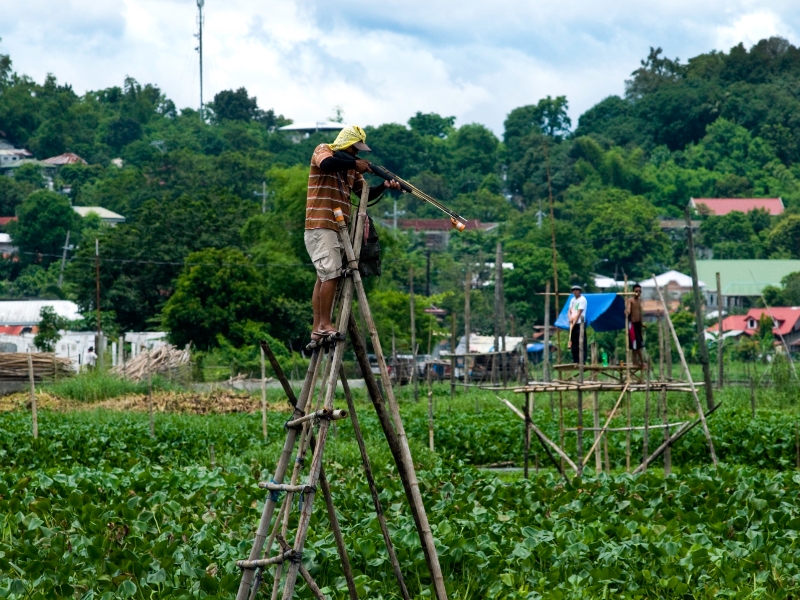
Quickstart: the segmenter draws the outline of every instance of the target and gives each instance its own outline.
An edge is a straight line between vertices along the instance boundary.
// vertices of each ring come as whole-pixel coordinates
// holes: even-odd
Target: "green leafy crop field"
[[[710,468],[702,436],[693,434],[673,449],[674,474],[665,479],[658,467],[636,478],[618,470],[568,482],[547,468],[525,481],[518,473],[497,475],[473,467],[490,462],[521,459],[521,423],[489,395],[482,396],[477,413],[472,395],[448,405],[444,393],[437,406],[436,454],[428,452],[426,406],[404,402],[403,410],[451,599],[510,598],[794,598],[800,587],[800,475],[794,471],[796,415],[787,411],[760,411],[755,420],[740,406],[718,411],[710,422],[722,463],[719,469]],[[155,439],[149,438],[146,414],[105,411],[40,412],[40,439],[31,439],[28,413],[0,413],[0,597],[14,599],[77,598],[110,600],[120,598],[233,598],[239,577],[234,561],[247,555],[264,496],[256,482],[268,478],[282,440],[283,413],[270,413],[270,443],[260,440],[260,414],[198,416],[158,414]],[[340,422],[326,452],[328,474],[362,598],[399,598],[348,423]],[[401,488],[368,403],[359,403],[359,411],[393,537],[413,597],[431,597],[427,570]],[[348,597],[324,510],[316,510],[304,562],[330,598]],[[540,406],[535,419],[553,436],[558,432],[548,406]],[[613,436],[610,453],[615,465],[624,465],[624,436]],[[210,465],[209,446],[214,444],[217,465]],[[301,583],[298,598],[312,597]],[[634,438],[636,458],[642,440]]]

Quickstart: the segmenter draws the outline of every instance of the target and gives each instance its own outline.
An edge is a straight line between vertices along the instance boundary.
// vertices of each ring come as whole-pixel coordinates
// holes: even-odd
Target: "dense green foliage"
[[[552,275],[548,206],[552,189],[561,284],[590,282],[593,273],[639,278],[670,267],[686,269],[684,240],[662,233],[658,218],[681,217],[689,197],[781,196],[789,209],[781,219],[759,213],[704,217],[698,243],[721,258],[799,258],[800,146],[798,99],[790,92],[800,79],[800,50],[778,37],[752,46],[702,54],[683,63],[654,49],[628,81],[625,97],[608,97],[579,117],[574,130],[565,96],[547,97],[509,112],[501,138],[481,124],[456,124],[454,117],[417,113],[406,124],[392,123],[366,129],[374,160],[397,172],[470,219],[500,223],[492,233],[452,236],[448,250],[431,254],[430,289],[439,305],[451,310],[463,306],[464,262],[483,263],[493,257],[495,241],[503,240],[507,260],[516,264],[506,286],[507,316],[526,329],[541,320],[542,300],[533,296]],[[250,300],[269,298],[259,310],[242,313],[294,350],[308,337],[309,299],[314,278],[302,239],[307,164],[313,148],[330,136],[297,137],[275,130],[289,120],[263,108],[243,87],[219,92],[209,104],[205,121],[193,108],[180,110],[154,86],[126,78],[122,86],[79,95],[51,75],[42,83],[13,72],[11,60],[0,60],[0,135],[42,159],[68,150],[89,162],[62,167],[52,184],[77,205],[100,205],[125,215],[127,223],[111,228],[70,215],[65,198],[44,190],[44,174],[31,164],[18,168],[13,178],[0,178],[0,211],[20,217],[10,230],[20,249],[20,261],[4,261],[5,293],[12,296],[51,295],[75,298],[84,310],[94,309],[94,239],[101,248],[101,304],[117,328],[138,330],[167,326],[176,341],[192,340],[205,348],[219,345],[219,334],[235,346],[244,338],[209,317],[224,294],[201,289],[175,294],[201,271],[210,283],[247,272]],[[373,292],[408,293],[408,267],[416,269],[418,295],[427,266],[424,239],[382,230],[385,273],[370,285]],[[490,334],[493,320],[491,274],[483,268],[474,291],[472,323],[475,329]],[[54,291],[55,271],[46,266],[59,256],[67,229],[76,248],[70,254],[64,289]],[[400,195],[397,206],[408,217],[440,217],[440,212],[414,198]],[[189,314],[199,293],[207,308],[199,335]],[[241,252],[233,270],[208,251]],[[261,182],[267,181],[266,214],[259,211]],[[401,347],[409,343],[407,324],[396,331]],[[375,217],[388,212],[390,200],[371,210]],[[418,320],[417,338],[424,339],[428,323]]]
[[[421,482],[450,596],[457,600],[603,597],[790,597],[798,592],[800,567],[794,547],[800,530],[800,476],[788,470],[794,460],[794,415],[761,410],[755,420],[740,410],[714,415],[711,424],[720,457],[730,463],[717,470],[696,466],[706,462],[702,436],[691,437],[672,449],[678,473],[664,480],[657,466],[644,476],[604,475],[567,482],[548,468],[528,481],[496,477],[470,468],[467,463],[520,458],[522,431],[514,417],[489,394],[482,394],[479,414],[475,414],[473,394],[456,400],[448,411],[443,387],[437,411],[436,456],[421,447],[427,439],[426,407],[405,403],[403,408]],[[29,437],[30,417],[25,412],[0,413],[0,458],[5,466],[0,483],[0,598],[231,598],[239,582],[233,562],[247,554],[265,492],[255,484],[267,478],[279,452],[284,413],[269,413],[270,443],[260,443],[260,415],[239,414],[208,416],[156,415],[156,438],[150,438],[145,414],[89,412],[59,414],[40,412],[40,440]],[[395,598],[395,585],[348,422],[342,421],[329,441],[326,464],[361,597]],[[415,598],[430,594],[427,572],[401,487],[371,409],[359,401],[360,417],[405,576]],[[347,594],[324,510],[315,511],[304,561],[330,598],[343,599]],[[535,418],[544,428],[553,429],[546,406],[539,406]],[[620,465],[622,435],[615,435],[611,460]],[[215,446],[218,466],[210,468],[210,444]],[[687,407],[678,401],[674,408],[682,415]],[[301,583],[298,597],[311,597]],[[733,390],[727,400],[739,405]]]

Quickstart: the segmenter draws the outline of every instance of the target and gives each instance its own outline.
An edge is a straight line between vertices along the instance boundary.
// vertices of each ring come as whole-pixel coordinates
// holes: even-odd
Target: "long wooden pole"
[[[265,444],[267,440],[267,413],[266,390],[265,352],[263,346],[260,346],[261,381],[261,393],[262,415],[262,433]]]
[[[724,357],[723,348],[724,342],[723,333],[723,302],[721,290],[721,282],[720,273],[717,271],[716,276],[718,324],[717,354],[718,370],[718,380],[717,385],[718,389],[722,389],[724,385]]]
[[[147,366],[148,388],[148,402],[149,424],[149,432],[151,438],[155,438],[154,420],[152,390],[151,356],[151,349],[146,349],[147,355]]]
[[[348,381],[347,381],[343,367],[340,372],[340,376],[352,423],[355,437],[358,445],[368,484],[371,494],[378,521],[387,549],[392,567],[404,600],[410,600],[410,595],[406,586],[399,561],[396,554],[389,532],[386,519],[382,506],[364,441]]]
[[[369,330],[373,348],[384,385],[390,411],[402,452],[408,474],[412,495],[409,502],[416,506],[418,511],[419,525],[418,530],[423,549],[428,565],[436,596],[438,600],[445,600],[447,596],[442,572],[437,553],[431,528],[426,514],[416,473],[407,437],[397,401],[390,385],[389,375],[376,326],[367,299],[364,287],[356,271],[353,278],[358,296],[358,303],[359,309]],[[347,245],[345,240],[345,251]]]
[[[580,459],[583,454],[583,391],[582,387],[584,382],[584,368],[585,346],[584,340],[585,332],[585,317],[579,324],[579,380],[580,386],[577,392],[577,419],[576,446],[578,462],[578,477],[582,476],[584,464]]]
[[[667,322],[671,331],[679,356],[694,398],[705,436],[708,442],[712,461],[715,467],[719,464],[718,463],[712,439],[707,424],[701,403],[695,386],[679,340],[670,316],[667,310],[666,304],[659,288],[655,286],[664,307],[665,313],[667,316]],[[653,277],[655,281],[655,275]]]
[[[543,148],[545,157],[548,188],[549,209],[551,228],[551,246],[552,254],[553,274],[555,290],[555,309],[557,315],[559,308],[559,291],[558,274],[557,257],[556,230],[554,212],[554,205],[550,167],[549,153],[547,143],[543,138]],[[561,360],[560,330],[556,329],[557,345],[557,357],[559,364]]]
[[[599,393],[596,389],[593,393],[593,418],[594,436],[593,443],[596,443],[598,439],[598,431],[600,427],[600,418]],[[595,452],[595,472],[600,473],[602,469],[601,454],[600,452]],[[597,345],[595,341],[592,345],[591,357],[592,365],[596,366],[598,361],[597,350]],[[593,382],[597,380],[597,371],[593,371],[592,377]]]
[[[465,393],[468,389],[469,377],[469,366],[470,338],[470,330],[471,326],[470,319],[470,305],[471,283],[471,266],[468,257],[467,259],[465,278],[465,287],[464,300],[465,304],[464,313],[465,345],[465,350],[463,372],[463,380]]]
[[[692,281],[695,318],[699,359],[702,367],[705,386],[706,403],[709,411],[714,407],[713,392],[713,387],[710,370],[708,348],[705,336],[705,321],[703,309],[703,302],[700,295],[692,228],[691,217],[688,206],[685,210],[688,250]]]
[[[644,418],[643,452],[642,453],[643,457],[647,457],[649,450],[649,431],[650,409],[650,400],[651,368],[650,360],[646,366],[646,378],[645,403]]]
[[[30,388],[31,411],[32,421],[32,434],[34,439],[38,439],[38,418],[37,403],[35,390],[34,369],[33,371],[32,354],[30,350],[28,352],[28,369]]]
[[[456,384],[455,372],[456,368],[456,356],[455,352],[457,344],[456,334],[457,316],[454,311],[451,315],[451,354],[450,377],[450,397],[452,402],[455,394]]]

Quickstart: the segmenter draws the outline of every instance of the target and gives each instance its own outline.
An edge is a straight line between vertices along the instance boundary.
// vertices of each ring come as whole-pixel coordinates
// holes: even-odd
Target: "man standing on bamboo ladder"
[[[580,345],[582,342],[584,351],[583,353],[584,363],[586,359],[587,336],[585,324],[585,317],[587,306],[587,302],[586,298],[582,296],[582,288],[578,285],[573,285],[571,289],[574,295],[569,302],[568,314],[570,326],[570,338],[569,345],[572,355],[573,363],[578,364],[580,361]],[[582,322],[584,325],[583,339],[581,341],[580,331]]]
[[[626,312],[629,318],[629,327],[628,336],[630,348],[632,350],[633,362],[639,366],[643,366],[642,348],[644,347],[642,321],[641,299],[640,301],[642,289],[638,283],[633,286],[634,295],[627,300]]]
[[[360,195],[365,180],[362,174],[370,170],[368,162],[357,158],[359,151],[372,151],[366,144],[366,134],[361,127],[354,125],[343,128],[332,144],[319,144],[312,155],[308,185],[304,240],[307,250],[316,270],[317,278],[312,298],[313,312],[312,343],[316,343],[327,337],[338,333],[331,321],[331,311],[335,298],[338,281],[342,274],[343,252],[338,233],[339,229],[334,216],[334,208],[340,208],[349,224],[351,203],[350,197],[353,192]],[[386,189],[400,189],[399,182],[392,180],[369,188],[369,200],[379,197]],[[334,156],[336,151],[342,151],[352,157],[343,158]]]

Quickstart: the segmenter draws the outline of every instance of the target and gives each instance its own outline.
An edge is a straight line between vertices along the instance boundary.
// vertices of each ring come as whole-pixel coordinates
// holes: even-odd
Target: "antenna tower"
[[[203,26],[204,22],[203,13],[204,0],[197,0],[198,14],[198,32],[196,36],[198,39],[198,45],[195,49],[199,52],[199,71],[200,93],[200,115],[202,120],[204,118],[203,99]]]

